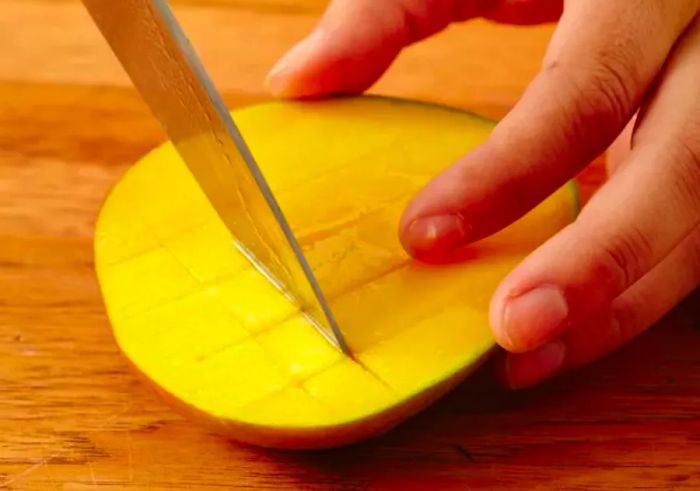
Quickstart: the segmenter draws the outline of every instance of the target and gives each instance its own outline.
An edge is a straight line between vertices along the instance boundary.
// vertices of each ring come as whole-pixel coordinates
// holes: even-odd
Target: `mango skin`
[[[234,111],[234,117],[278,199],[328,298],[354,354],[350,359],[328,343],[287,299],[259,274],[244,257],[169,143],[153,151],[134,166],[112,190],[99,215],[95,240],[96,270],[117,343],[131,364],[168,402],[239,441],[275,448],[326,448],[349,444],[385,432],[440,398],[480,365],[495,347],[487,316],[490,295],[506,273],[537,246],[573,220],[579,207],[574,185],[565,186],[520,221],[472,246],[464,263],[440,266],[421,265],[411,260],[398,243],[397,226],[401,212],[415,192],[459,156],[485,140],[494,123],[454,109],[394,99],[365,96],[304,103],[274,102]]]

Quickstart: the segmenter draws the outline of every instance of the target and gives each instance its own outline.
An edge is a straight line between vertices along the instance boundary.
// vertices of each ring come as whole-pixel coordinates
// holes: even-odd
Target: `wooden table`
[[[290,453],[249,448],[224,439],[188,422],[159,401],[128,371],[113,342],[95,279],[92,260],[92,231],[98,208],[108,189],[133,161],[164,138],[77,0],[0,0],[0,330],[0,488],[29,490],[82,489],[438,489],[556,488],[577,489],[700,489],[700,297],[696,295],[654,329],[618,353],[590,367],[530,391],[512,394],[496,386],[485,368],[434,407],[379,440],[332,452]],[[505,114],[537,67],[551,28],[511,29],[478,22],[455,28],[408,51],[374,91],[459,105],[495,117]],[[178,0],[173,4],[232,107],[266,98],[260,83],[273,60],[313,25],[324,0]]]

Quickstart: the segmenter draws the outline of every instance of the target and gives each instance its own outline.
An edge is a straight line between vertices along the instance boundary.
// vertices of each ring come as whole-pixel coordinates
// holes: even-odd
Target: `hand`
[[[502,366],[508,386],[525,387],[609,352],[653,324],[700,283],[700,0],[569,0],[334,0],[313,34],[292,50],[268,76],[268,86],[275,94],[287,97],[317,96],[339,92],[359,92],[370,86],[388,67],[403,47],[445,28],[449,23],[480,16],[503,22],[526,24],[560,20],[540,70],[512,111],[497,125],[490,138],[431,182],[408,207],[401,223],[401,238],[407,250],[419,259],[430,260],[496,231],[517,219],[572,177],[611,144],[637,113],[636,121],[618,141],[616,172],[584,208],[576,222],[542,245],[505,278],[491,300],[491,323],[497,340],[508,352]],[[425,233],[437,229],[437,238]]]

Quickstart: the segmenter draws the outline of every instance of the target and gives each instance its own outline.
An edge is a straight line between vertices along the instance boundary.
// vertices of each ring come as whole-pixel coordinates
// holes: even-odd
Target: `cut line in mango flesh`
[[[534,248],[572,221],[577,211],[576,186],[566,185],[515,224],[471,246],[468,258],[457,264],[430,266],[412,261],[399,244],[398,223],[402,211],[418,190],[448,165],[486,139],[494,123],[455,109],[381,97],[364,96],[312,102],[273,102],[234,111],[234,116],[317,276],[351,348],[354,357],[347,357],[325,339],[293,304],[247,261],[170,143],[143,157],[115,186],[101,210],[96,231],[96,269],[116,341],[132,365],[170,401],[236,439],[257,445],[285,448],[322,448],[348,444],[385,432],[435,401],[475,369],[495,346],[488,322],[489,298],[501,279]]]

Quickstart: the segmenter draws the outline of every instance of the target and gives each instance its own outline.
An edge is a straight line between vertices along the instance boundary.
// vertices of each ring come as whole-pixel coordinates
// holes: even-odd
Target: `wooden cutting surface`
[[[93,271],[92,238],[96,213],[109,188],[134,160],[163,140],[163,135],[76,0],[0,0],[0,488],[20,490],[151,489],[304,489],[319,490],[402,489],[700,489],[700,295],[696,294],[657,326],[623,350],[594,365],[530,391],[513,394],[496,386],[485,368],[434,407],[380,439],[354,447],[329,452],[293,453],[248,448],[220,437],[185,420],[161,402],[129,372],[112,339]],[[503,116],[536,70],[551,27],[514,29],[477,22],[450,30],[407,51],[373,91],[457,105],[494,117]],[[175,0],[177,12],[231,107],[267,98],[260,82],[277,56],[310,29],[323,7],[324,0]],[[600,172],[592,172],[586,182],[599,180]]]

